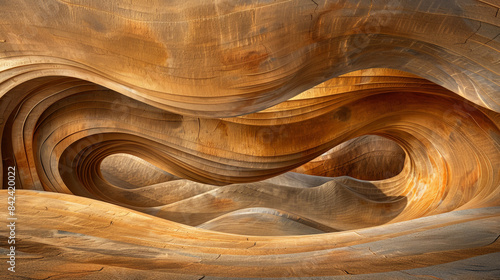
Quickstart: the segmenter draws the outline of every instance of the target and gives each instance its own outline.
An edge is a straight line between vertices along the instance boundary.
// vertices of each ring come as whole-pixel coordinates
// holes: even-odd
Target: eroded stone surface
[[[122,1],[25,1],[0,3],[0,121],[3,188],[8,188],[7,166],[16,166],[17,272],[7,275],[14,278],[159,279],[295,278],[318,279],[482,278],[499,278],[500,192],[500,54],[500,4],[493,1],[289,1],[237,3],[230,1],[202,1],[126,3]],[[7,258],[6,226],[0,228],[2,257]],[[1,201],[7,201],[8,190],[0,191]],[[8,212],[1,211],[1,221],[7,221]]]

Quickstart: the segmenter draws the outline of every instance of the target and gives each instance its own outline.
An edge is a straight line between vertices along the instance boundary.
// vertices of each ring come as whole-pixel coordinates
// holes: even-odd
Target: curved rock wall
[[[67,1],[18,1],[0,4],[0,109],[2,201],[8,201],[8,166],[16,167],[17,272],[11,277],[109,279],[113,277],[184,279],[330,277],[353,274],[380,279],[418,277],[499,277],[500,191],[500,4],[490,1],[284,1],[270,2],[197,1],[124,3],[120,2]],[[1,231],[3,247],[8,248],[5,225]],[[1,211],[2,221],[6,221],[9,213]]]

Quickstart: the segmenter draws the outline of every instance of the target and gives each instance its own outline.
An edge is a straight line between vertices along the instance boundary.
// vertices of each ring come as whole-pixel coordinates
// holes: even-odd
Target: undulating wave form
[[[16,216],[16,274],[8,274],[14,279],[207,279],[240,278],[247,279],[313,277],[370,277],[377,279],[421,277],[497,278],[500,252],[500,4],[490,1],[415,1],[405,0],[369,1],[291,1],[261,2],[203,1],[128,3],[121,1],[45,1],[23,0],[0,3],[0,68],[1,202],[15,195],[15,210],[0,211],[2,223]],[[4,225],[0,230],[2,258],[8,258],[10,233]]]

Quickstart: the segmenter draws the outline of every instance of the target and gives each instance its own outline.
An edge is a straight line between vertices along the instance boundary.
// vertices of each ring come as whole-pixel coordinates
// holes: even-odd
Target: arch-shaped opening
[[[159,168],[145,160],[133,155],[122,153],[117,153],[105,157],[102,161],[99,168],[103,179],[116,186],[129,189],[147,186],[177,179],[180,179],[178,177],[167,172]]]

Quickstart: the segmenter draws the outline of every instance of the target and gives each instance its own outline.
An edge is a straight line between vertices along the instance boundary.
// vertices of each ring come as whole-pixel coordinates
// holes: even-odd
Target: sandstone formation
[[[9,259],[9,218],[16,217],[16,272],[2,271],[9,279],[351,279],[500,278],[500,2],[492,0],[270,1],[89,1],[83,0],[51,1],[18,0],[0,2],[0,121],[2,168],[0,231],[3,264]],[[7,209],[12,175],[16,184],[14,216]]]

